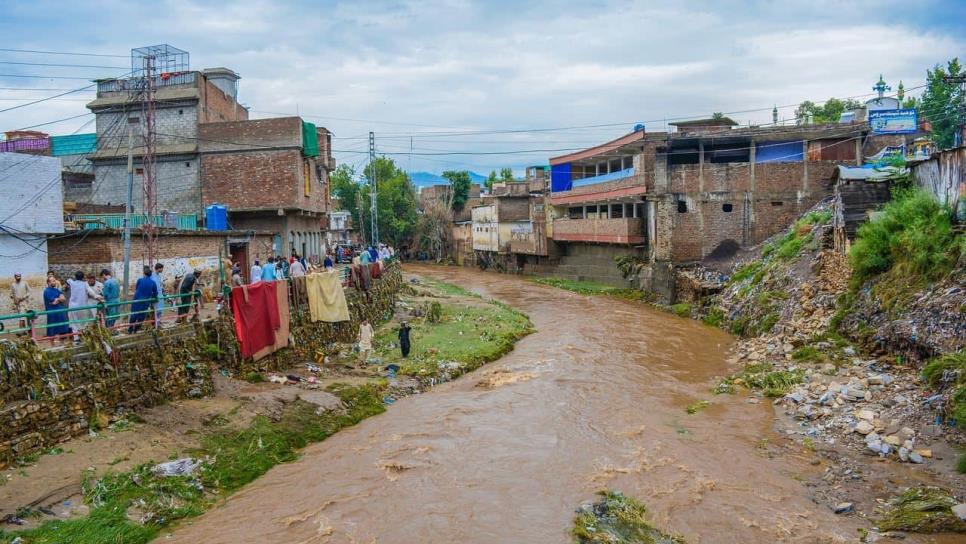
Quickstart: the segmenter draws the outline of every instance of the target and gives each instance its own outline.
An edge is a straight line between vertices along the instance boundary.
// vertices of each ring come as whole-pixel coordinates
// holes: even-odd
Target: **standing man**
[[[302,277],[306,275],[306,269],[303,263],[299,260],[298,255],[294,255],[294,259],[290,265],[289,272],[292,278]]]
[[[29,309],[28,301],[31,290],[28,284],[22,280],[22,275],[19,273],[14,273],[14,282],[11,286],[11,291],[10,296],[16,313],[26,313]],[[27,324],[26,319],[21,319],[19,322],[19,328],[25,328]],[[17,335],[25,334],[25,332],[21,332]]]
[[[107,305],[105,322],[107,327],[111,328],[117,320],[117,315],[119,312],[119,306],[114,304],[120,301],[120,287],[118,282],[112,275],[109,269],[101,269],[101,276],[103,284],[102,293],[104,301]]]
[[[73,310],[69,312],[70,328],[74,334],[73,339],[75,343],[79,343],[80,339],[79,334],[89,324],[92,313],[89,309],[77,310],[73,309],[89,305],[91,301],[88,296],[87,284],[84,280],[84,273],[81,271],[77,271],[74,278],[66,280],[69,293],[69,307]]]
[[[195,303],[195,292],[196,282],[200,277],[203,271],[199,268],[195,268],[192,274],[186,275],[182,281],[179,290],[180,299],[178,310],[178,322],[182,323],[186,321],[186,317],[188,313],[189,306],[193,306],[195,310],[194,315],[198,316],[198,309]]]
[[[160,329],[161,323],[161,319],[164,309],[164,301],[162,297],[164,294],[163,282],[164,284],[163,273],[164,265],[161,263],[156,263],[154,267],[154,272],[150,277],[157,287],[157,301],[155,304],[155,327]]]
[[[372,327],[368,320],[364,318],[360,325],[358,342],[360,354],[360,361],[364,363],[368,360],[372,347],[372,343],[374,332]]]
[[[262,268],[258,259],[255,259],[254,263],[250,270],[250,274],[249,283],[253,284],[261,280],[262,272]]]
[[[410,334],[411,329],[406,321],[403,321],[398,332],[398,337],[400,344],[401,353],[403,358],[408,358],[411,349]]]
[[[239,265],[235,264],[231,271],[231,287],[237,286],[241,286],[242,284],[241,270]]]
[[[323,262],[323,266],[326,271],[332,270],[334,266],[334,264],[330,254],[327,252],[325,255]]]
[[[261,274],[261,281],[274,281],[276,278],[276,270],[274,262],[274,257],[269,257],[265,265],[262,269]]]
[[[131,305],[131,315],[130,315],[128,332],[133,333],[138,331],[150,310],[151,300],[155,298],[159,295],[158,288],[152,277],[152,272],[150,266],[143,266],[143,276],[136,283],[134,295],[134,301]]]
[[[290,265],[287,259],[280,257],[276,257],[277,279],[284,279],[289,277],[289,273]]]

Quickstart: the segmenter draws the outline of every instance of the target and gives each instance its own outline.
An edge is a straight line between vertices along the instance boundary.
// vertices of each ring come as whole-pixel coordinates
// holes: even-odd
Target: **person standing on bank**
[[[411,348],[410,333],[411,329],[406,321],[403,321],[398,332],[398,336],[400,344],[401,353],[403,358],[408,358]]]
[[[177,313],[178,315],[178,322],[182,323],[186,321],[186,317],[191,307],[195,308],[194,315],[198,315],[197,305],[195,303],[195,292],[196,283],[202,274],[201,268],[195,268],[192,274],[186,275],[182,280],[179,291],[180,297],[179,305]]]
[[[261,280],[262,268],[258,259],[255,259],[254,263],[250,270],[249,284],[253,284]]]
[[[27,282],[23,280],[21,273],[14,273],[14,282],[11,286],[10,298],[16,313],[25,313],[30,310],[28,302],[30,296],[31,290]],[[28,322],[22,318],[19,322],[19,328],[26,328]],[[17,334],[20,335],[24,334],[24,331]]]
[[[102,293],[104,301],[107,305],[105,322],[107,327],[112,328],[117,319],[119,311],[119,306],[114,304],[120,301],[120,287],[118,282],[112,275],[109,269],[101,269],[101,275],[103,284]]]
[[[47,281],[47,286],[43,293],[45,308],[48,312],[60,310],[64,310],[67,305],[67,299],[58,286],[56,278],[52,276],[48,276]],[[47,315],[47,320],[46,335],[49,337],[56,337],[52,340],[52,344],[58,342],[58,337],[67,335],[70,331],[68,324],[68,319],[66,311],[59,311],[56,313],[51,313]]]
[[[152,278],[151,268],[148,266],[144,266],[143,271],[143,276],[137,280],[135,287],[134,298],[135,302],[131,303],[131,314],[129,320],[129,325],[128,332],[133,333],[139,331],[144,320],[145,320],[153,299],[159,295],[157,285]]]
[[[152,281],[156,284],[157,292],[155,305],[155,327],[160,329],[162,316],[164,309],[164,302],[163,297],[164,293],[163,282],[164,284],[163,273],[164,265],[161,263],[156,263],[154,267],[154,272],[151,276]]]
[[[360,325],[358,342],[361,362],[365,363],[368,359],[372,348],[372,342],[374,334],[373,328],[367,319],[363,319]]]

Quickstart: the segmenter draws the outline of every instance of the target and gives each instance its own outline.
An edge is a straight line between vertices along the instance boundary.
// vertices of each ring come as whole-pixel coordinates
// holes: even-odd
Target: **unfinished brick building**
[[[730,259],[740,248],[757,244],[788,226],[798,215],[832,192],[832,175],[838,164],[861,164],[863,152],[880,147],[864,122],[823,125],[736,128],[729,118],[678,123],[676,133],[645,133],[643,128],[607,144],[551,159],[553,221],[550,233],[560,257],[538,266],[534,271],[589,278],[618,285],[631,284],[619,272],[613,258],[630,254],[646,265],[633,283],[672,300],[674,266],[701,261]]]
[[[296,117],[199,124],[200,190],[202,205],[221,204],[227,206],[230,225],[235,231],[266,231],[278,233],[274,251],[276,255],[290,256],[293,252],[310,257],[318,257],[324,254],[329,208],[329,174],[334,167],[331,151],[331,134],[325,129]],[[247,262],[248,256],[236,254],[242,248],[234,248],[233,254],[238,261]]]

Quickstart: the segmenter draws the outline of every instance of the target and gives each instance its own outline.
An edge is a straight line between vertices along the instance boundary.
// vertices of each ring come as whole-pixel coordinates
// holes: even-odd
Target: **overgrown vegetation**
[[[696,414],[701,411],[710,406],[710,402],[706,400],[701,400],[691,404],[686,407],[686,412],[691,415]]]
[[[165,477],[153,473],[154,462],[149,462],[125,472],[107,474],[100,477],[88,476],[83,484],[84,498],[92,510],[85,518],[51,521],[32,529],[12,532],[0,531],[0,543],[8,543],[19,537],[24,544],[99,543],[143,544],[153,540],[162,529],[179,520],[199,515],[212,505],[216,499],[236,490],[260,476],[273,466],[297,459],[299,449],[310,443],[323,440],[339,430],[385,410],[382,402],[383,386],[375,384],[353,386],[334,384],[327,390],[341,398],[345,410],[319,412],[316,405],[298,401],[287,407],[277,422],[261,415],[255,418],[248,428],[240,430],[219,430],[204,438],[200,449],[193,455],[209,460],[189,474]]]
[[[588,280],[573,280],[558,278],[535,278],[531,281],[542,284],[563,289],[581,294],[590,295],[604,295],[633,300],[646,300],[646,293],[637,289],[621,288],[612,286]]]
[[[932,387],[939,390],[947,390],[952,391],[946,408],[947,416],[955,420],[961,429],[966,429],[966,352],[962,351],[956,353],[948,354],[931,360],[923,367],[922,374],[925,381]]]
[[[947,275],[966,250],[964,238],[953,233],[950,210],[940,204],[930,195],[918,189],[912,189],[897,192],[877,216],[859,227],[856,240],[850,251],[850,261],[854,271],[853,281],[856,286],[876,275],[888,272],[905,286],[925,280],[937,280]]]
[[[574,520],[573,537],[578,544],[684,544],[684,539],[679,536],[665,534],[648,523],[646,507],[640,502],[617,491],[601,491],[601,500],[588,507],[583,507]]]
[[[805,374],[802,370],[777,370],[769,363],[755,363],[746,366],[740,372],[725,378],[714,387],[713,392],[717,394],[734,393],[734,386],[741,386],[762,391],[766,397],[779,397],[785,395],[795,385],[804,382]]]
[[[396,331],[393,327],[378,331],[376,338],[377,354],[384,362],[400,364],[400,373],[420,377],[435,377],[439,372],[439,363],[459,362],[462,373],[474,369],[487,362],[495,360],[510,351],[518,340],[534,330],[526,315],[496,301],[475,302],[471,305],[463,303],[431,303],[439,305],[439,313],[434,322],[429,319],[411,322],[411,339],[413,350],[409,358],[403,359],[399,350],[395,348]]]
[[[691,313],[691,305],[686,303],[677,303],[670,306],[671,312],[680,317],[690,317]]]
[[[646,258],[638,255],[622,255],[614,258],[616,266],[626,280],[639,273],[643,268],[647,266],[648,262]]]
[[[904,531],[924,533],[951,532],[966,532],[966,521],[960,520],[950,509],[957,504],[956,499],[951,496],[949,492],[936,487],[923,486],[909,489],[888,502],[883,510],[883,516],[878,525],[879,531]]]

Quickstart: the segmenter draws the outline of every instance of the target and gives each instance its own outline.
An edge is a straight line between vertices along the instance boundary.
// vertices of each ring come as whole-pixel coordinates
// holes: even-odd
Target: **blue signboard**
[[[883,110],[876,110],[870,111],[868,115],[870,127],[875,134],[911,134],[917,132],[917,110],[911,109]]]

